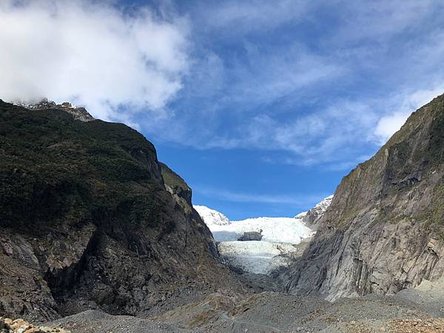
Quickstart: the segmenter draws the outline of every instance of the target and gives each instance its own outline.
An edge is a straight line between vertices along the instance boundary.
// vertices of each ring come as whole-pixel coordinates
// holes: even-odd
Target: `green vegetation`
[[[444,239],[444,203],[443,205],[444,197],[444,181],[434,188],[431,200],[431,204],[428,210],[419,217],[424,221],[425,221],[426,225],[434,230],[434,231],[439,233],[440,238]]]
[[[172,189],[177,190],[179,189],[183,191],[191,191],[191,190],[184,180],[167,166],[163,163],[159,163],[161,167],[161,173],[165,183],[166,184],[172,188]]]
[[[444,187],[442,178],[444,161],[444,94],[412,114],[406,123],[380,150],[377,154],[368,161],[360,165],[342,180],[336,195],[342,196],[341,204],[335,211],[330,213],[332,223],[336,228],[345,229],[377,201],[378,216],[374,219],[375,223],[397,223],[411,219],[433,227],[435,231],[444,230]],[[401,207],[406,202],[413,202],[418,204],[404,212]],[[430,201],[429,205],[421,204]]]
[[[48,226],[65,224],[74,225],[91,221],[96,224],[112,225],[116,223],[132,226],[145,225],[156,227],[162,222],[162,196],[165,195],[154,148],[142,135],[122,124],[107,123],[100,121],[85,122],[75,121],[70,114],[59,110],[32,111],[0,101],[0,210],[2,214],[0,225],[5,226],[39,229]],[[165,223],[164,228],[173,229],[172,223]]]

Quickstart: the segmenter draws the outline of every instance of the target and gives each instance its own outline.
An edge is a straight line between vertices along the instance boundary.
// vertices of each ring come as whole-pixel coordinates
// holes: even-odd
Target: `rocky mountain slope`
[[[184,303],[196,296],[225,287],[235,290],[238,285],[229,271],[216,260],[211,233],[191,206],[191,191],[182,180],[164,165],[158,163],[154,146],[137,132],[122,124],[109,123],[91,119],[85,111],[73,108],[69,105],[48,105],[30,109],[0,101],[0,315],[14,318],[21,317],[38,320],[46,320],[92,308],[99,308],[114,314],[138,314],[168,305],[168,300],[175,300],[171,306]]]
[[[305,212],[300,213],[295,216],[296,219],[302,219],[303,222],[313,230],[317,230],[318,226],[318,223],[323,215],[327,209],[331,204],[334,195],[330,195],[317,204],[312,208]]]
[[[383,294],[392,294],[406,288],[414,287],[424,280],[434,280],[444,275],[444,95],[438,97],[411,115],[404,126],[368,161],[361,164],[343,179],[336,191],[330,207],[318,223],[319,229],[314,239],[300,260],[282,276],[289,292],[301,294],[320,294],[330,300],[345,296],[365,295],[370,293]]]

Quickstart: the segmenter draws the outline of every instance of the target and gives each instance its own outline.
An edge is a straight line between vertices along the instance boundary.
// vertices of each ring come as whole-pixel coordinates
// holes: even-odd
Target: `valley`
[[[92,119],[82,110],[74,110],[71,105],[46,104],[31,108],[0,102],[0,136],[2,144],[0,169],[1,189],[0,316],[14,319],[21,318],[56,329],[60,327],[71,332],[406,332],[444,332],[443,229],[444,133],[444,96],[440,96],[414,113],[405,124],[373,158],[358,166],[341,182],[335,193],[308,211],[292,217],[264,217],[232,222],[221,213],[204,206],[193,207],[191,189],[181,177],[157,159],[155,148],[140,134],[126,126]],[[10,320],[1,319],[3,332],[15,332]]]

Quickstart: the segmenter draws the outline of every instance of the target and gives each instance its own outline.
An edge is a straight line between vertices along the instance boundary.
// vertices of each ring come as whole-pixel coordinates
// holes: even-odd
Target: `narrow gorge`
[[[444,328],[444,160],[444,98],[443,94],[412,114],[404,126],[368,161],[359,165],[343,179],[336,191],[309,211],[287,218],[254,218],[232,222],[223,214],[203,206],[193,207],[191,189],[183,179],[166,165],[158,161],[154,146],[139,133],[124,125],[95,120],[83,109],[78,109],[67,103],[60,105],[48,102],[32,106],[18,106],[0,101],[0,211],[0,328],[14,333],[27,327],[47,332],[20,319],[15,321],[1,317],[20,318],[48,325],[48,333],[60,326],[71,331],[92,333],[104,330],[118,332],[376,332],[380,331],[401,332],[426,325],[417,332],[442,332]]]

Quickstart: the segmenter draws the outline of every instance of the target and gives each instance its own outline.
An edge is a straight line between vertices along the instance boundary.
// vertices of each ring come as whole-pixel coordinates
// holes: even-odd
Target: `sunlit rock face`
[[[424,280],[434,280],[440,278],[444,273],[444,94],[413,113],[402,128],[368,161],[357,166],[339,185],[329,208],[317,223],[318,227],[317,233],[303,257],[282,276],[286,283],[289,292],[301,294],[320,294],[330,300],[334,300],[342,296],[354,296],[372,293],[381,294],[393,294],[403,289],[417,286]]]

